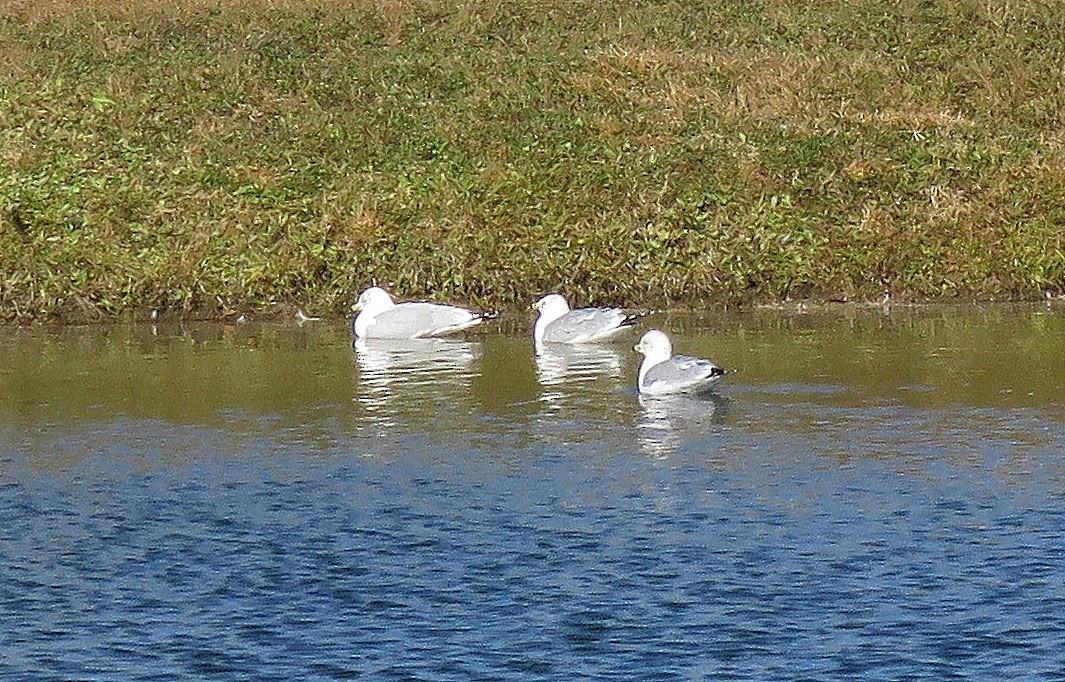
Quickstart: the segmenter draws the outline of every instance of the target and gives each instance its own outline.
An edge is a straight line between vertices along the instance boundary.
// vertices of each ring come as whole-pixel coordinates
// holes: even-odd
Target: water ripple
[[[870,399],[827,383],[728,386],[725,398],[646,401],[631,392],[632,359],[604,354],[558,383],[534,364],[493,379],[489,345],[460,341],[416,351],[390,349],[378,357],[356,347],[346,399],[274,411],[231,405],[213,422],[120,414],[0,425],[0,678],[16,680],[118,679],[671,680],[944,680],[1061,680],[1065,661],[1065,428],[1054,407],[916,406],[904,400]],[[507,404],[486,404],[483,381],[512,381]]]

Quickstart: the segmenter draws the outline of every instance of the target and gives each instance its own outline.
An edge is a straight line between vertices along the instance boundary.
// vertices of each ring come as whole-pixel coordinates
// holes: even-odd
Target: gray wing
[[[668,360],[652,367],[648,371],[645,379],[646,385],[650,390],[657,392],[680,392],[706,390],[716,384],[725,376],[725,371],[708,360],[687,356],[674,356]]]
[[[399,304],[377,316],[367,331],[367,336],[378,338],[407,339],[437,336],[454,332],[475,325],[481,321],[481,317],[460,307],[422,302],[409,302]]]
[[[634,318],[626,314],[623,310],[615,308],[582,308],[573,310],[548,325],[544,334],[544,341],[556,343],[580,343],[605,339],[619,331],[632,322]]]

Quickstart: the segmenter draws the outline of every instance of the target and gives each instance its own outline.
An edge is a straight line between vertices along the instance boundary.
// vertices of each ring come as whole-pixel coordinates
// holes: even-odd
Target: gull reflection
[[[621,359],[616,349],[606,346],[584,345],[545,344],[536,355],[536,364],[540,383],[544,385],[552,385],[568,381],[597,379],[603,377],[618,377],[621,371]]]
[[[637,435],[640,446],[646,454],[657,457],[665,457],[676,451],[683,442],[693,440],[706,432],[707,426],[720,420],[728,410],[727,399],[718,394],[698,395],[673,394],[660,396],[640,395],[638,399],[641,411],[637,424]]]
[[[566,395],[565,386],[587,382],[618,378],[621,374],[621,357],[617,350],[608,346],[592,345],[544,344],[535,355],[538,380],[543,388],[541,400],[556,408]]]
[[[453,410],[455,402],[468,392],[470,380],[474,374],[473,363],[480,355],[480,344],[454,339],[437,338],[400,340],[359,338],[353,344],[359,375],[360,390],[357,399],[364,407],[372,422],[382,426],[395,425],[399,415],[429,416],[438,415],[442,404]]]

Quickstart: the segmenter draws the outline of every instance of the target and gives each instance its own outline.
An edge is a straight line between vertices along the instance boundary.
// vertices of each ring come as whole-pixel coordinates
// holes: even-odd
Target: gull
[[[486,313],[478,313],[456,306],[422,302],[395,302],[390,294],[380,287],[373,286],[363,291],[352,309],[359,312],[352,322],[352,330],[356,337],[363,338],[408,339],[436,337],[448,335],[471,327],[494,315]]]
[[[554,293],[543,296],[532,306],[539,312],[533,331],[535,345],[539,351],[545,343],[574,344],[592,343],[606,340],[628,327],[635,321],[636,316],[618,308],[589,308],[571,309],[565,298],[559,294]]]
[[[686,356],[672,356],[672,343],[665,333],[655,329],[645,333],[634,349],[643,355],[638,374],[638,390],[641,395],[659,395],[679,393],[696,393],[707,392],[726,375],[726,371],[708,360]]]

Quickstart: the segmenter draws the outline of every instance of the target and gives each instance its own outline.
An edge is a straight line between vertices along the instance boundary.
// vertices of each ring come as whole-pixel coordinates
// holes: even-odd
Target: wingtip
[[[649,314],[649,313],[641,311],[625,311],[624,317],[620,325],[620,326],[625,327],[633,326],[642,318]]]

